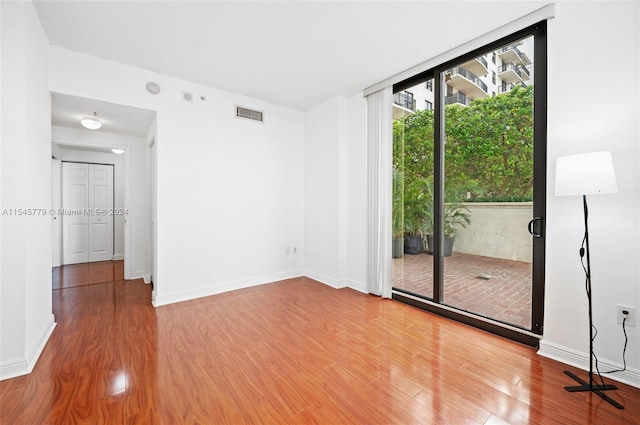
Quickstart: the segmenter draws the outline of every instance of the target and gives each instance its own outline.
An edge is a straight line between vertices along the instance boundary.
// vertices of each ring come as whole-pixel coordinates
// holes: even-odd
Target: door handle
[[[541,217],[534,217],[528,224],[528,230],[530,234],[537,238],[542,238],[543,234],[543,218]]]

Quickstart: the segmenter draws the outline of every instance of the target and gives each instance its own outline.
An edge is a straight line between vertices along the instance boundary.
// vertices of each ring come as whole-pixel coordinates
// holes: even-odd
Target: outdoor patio
[[[444,303],[448,305],[528,329],[531,327],[531,263],[513,261],[454,252],[451,257],[445,257],[444,266]],[[417,255],[406,255],[402,258],[393,259],[392,268],[392,279],[394,288],[406,290],[429,298],[433,297],[433,257],[425,252]]]

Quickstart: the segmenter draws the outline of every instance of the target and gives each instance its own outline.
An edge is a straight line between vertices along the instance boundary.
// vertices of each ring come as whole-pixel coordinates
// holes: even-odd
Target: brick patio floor
[[[455,253],[450,257],[445,257],[444,266],[444,304],[527,329],[531,329],[531,281],[532,265],[527,263],[466,254]],[[392,279],[394,288],[406,290],[429,298],[433,298],[433,257],[425,252],[417,255],[407,255],[392,262]]]

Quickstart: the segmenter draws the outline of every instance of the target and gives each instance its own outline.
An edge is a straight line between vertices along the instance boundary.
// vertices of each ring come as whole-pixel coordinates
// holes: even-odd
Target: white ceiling
[[[90,146],[70,145],[62,143],[56,143],[52,143],[59,149],[78,151],[98,152],[113,155],[117,155],[111,151],[113,150],[109,147],[95,146]],[[60,158],[56,154],[52,151],[53,157]]]
[[[73,96],[57,93],[52,93],[52,125],[80,129],[86,131],[95,131],[86,129],[79,123],[83,116],[92,116],[95,111],[103,125],[101,129],[96,131],[102,131],[140,137],[145,137],[155,116],[154,111]]]
[[[253,1],[84,1],[33,1],[51,44],[126,64],[268,101],[300,110],[306,110],[331,97],[352,95],[367,87],[522,16],[544,5],[541,1],[420,1],[416,2],[394,1]]]

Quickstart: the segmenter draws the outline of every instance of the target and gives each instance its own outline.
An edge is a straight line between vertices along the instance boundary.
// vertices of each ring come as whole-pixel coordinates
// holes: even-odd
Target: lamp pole
[[[591,391],[618,409],[625,409],[622,405],[605,394],[604,391],[609,390],[617,390],[616,386],[609,384],[600,384],[594,383],[593,375],[594,349],[592,302],[592,294],[591,275],[589,245],[588,220],[588,208],[586,195],[582,195],[583,197],[584,220],[585,226],[584,241],[585,247],[580,249],[580,256],[583,258],[586,252],[586,289],[588,301],[589,331],[589,383],[586,382],[571,372],[565,370],[564,373],[582,385],[575,386],[569,386],[563,387],[570,392],[574,392]]]

